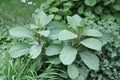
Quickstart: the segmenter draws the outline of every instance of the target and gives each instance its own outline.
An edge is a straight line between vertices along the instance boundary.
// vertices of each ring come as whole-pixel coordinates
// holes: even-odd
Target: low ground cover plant
[[[81,1],[77,0],[70,1],[66,0],[44,0],[46,1],[41,1],[40,8],[36,9],[32,16],[33,18],[32,23],[24,25],[16,25],[13,27],[4,30],[3,31],[1,27],[0,40],[0,54],[1,58],[0,63],[1,63],[0,68],[0,79],[5,80],[42,80],[118,80],[120,77],[119,66],[120,40],[120,23],[119,14],[120,9],[119,4],[120,4],[119,0],[85,0]],[[0,25],[2,24],[4,19],[0,19]],[[1,34],[5,32],[2,36]]]
[[[42,9],[37,9],[33,15],[35,24],[31,24],[29,28],[31,28],[30,29],[22,27],[14,27],[9,30],[10,35],[11,35],[18,38],[28,38],[32,39],[28,42],[24,42],[24,40],[20,43],[13,45],[10,49],[10,56],[13,58],[17,58],[27,54],[31,54],[29,55],[31,59],[42,58],[40,59],[44,58],[44,55],[47,59],[47,62],[53,64],[58,64],[62,63],[63,65],[67,65],[67,72],[70,78],[72,79],[79,78],[79,68],[80,64],[82,66],[80,62],[82,61],[91,69],[96,71],[99,70],[99,61],[98,57],[93,53],[96,51],[100,51],[103,45],[101,41],[99,41],[98,37],[102,37],[102,33],[95,29],[85,29],[85,24],[86,26],[85,20],[80,17],[80,16],[76,14],[72,16],[67,16],[67,24],[57,21],[52,21],[54,14],[48,15],[45,14]],[[79,62],[78,64],[75,63]]]

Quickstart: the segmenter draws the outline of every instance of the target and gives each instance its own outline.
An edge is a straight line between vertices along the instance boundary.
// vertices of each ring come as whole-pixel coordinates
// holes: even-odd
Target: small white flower
[[[22,0],[20,1],[25,3],[26,1],[27,0]]]
[[[27,3],[31,5],[32,3],[33,2],[29,2]]]

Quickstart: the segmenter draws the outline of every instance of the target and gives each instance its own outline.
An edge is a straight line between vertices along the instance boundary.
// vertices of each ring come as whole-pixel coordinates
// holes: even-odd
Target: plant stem
[[[77,34],[78,36],[74,45],[75,49],[76,48],[78,47],[80,42],[81,34],[82,31],[80,27],[77,27]]]

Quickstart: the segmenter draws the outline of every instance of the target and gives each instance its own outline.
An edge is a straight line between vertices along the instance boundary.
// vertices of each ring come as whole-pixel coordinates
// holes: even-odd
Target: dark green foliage
[[[1,74],[3,77],[7,75],[9,77],[6,79],[10,80],[13,76],[15,73],[15,79],[46,80],[46,79],[51,80],[107,80],[119,80],[120,78],[120,73],[119,69],[120,65],[120,1],[118,0],[44,0],[38,1],[40,0],[35,0],[34,3],[38,4],[34,6],[28,5],[25,3],[21,3],[15,2],[17,7],[14,10],[11,14],[16,17],[14,19],[7,15],[7,19],[9,18],[14,24],[14,21],[21,23],[28,23],[32,21],[36,24],[30,24],[24,27],[25,31],[26,29],[25,33],[23,30],[22,38],[13,38],[15,37],[10,38],[8,35],[8,29],[7,31],[1,28],[0,35],[0,52],[2,53],[0,56],[2,55],[0,63],[6,62],[5,64],[1,64],[0,71],[0,79],[2,79]],[[23,42],[30,44],[32,46],[30,52],[19,58],[15,59],[11,59],[9,54],[8,53],[8,49],[12,46],[18,44],[16,43],[20,43]],[[32,20],[30,14],[34,11],[35,8],[40,8],[39,7],[49,15],[49,17],[41,21],[38,17],[41,16],[36,14],[38,13],[39,15],[39,9],[37,9],[33,15],[32,14],[33,18]],[[3,0],[5,1],[1,1],[0,5],[1,11],[0,9],[1,14],[8,13],[6,9],[7,5],[2,4],[8,0]],[[30,9],[30,13],[28,13],[25,17],[21,12],[26,11],[24,12],[28,11],[25,8],[17,9],[21,7],[20,4],[25,7],[29,7]],[[100,47],[96,46],[100,43],[97,40],[97,44],[95,44],[96,39],[103,43],[102,51],[94,51]],[[5,15],[0,17],[0,25],[7,24],[5,20],[6,20],[6,16]],[[75,27],[80,19],[78,17],[74,19],[75,14],[77,14],[81,17],[82,21],[79,25],[80,27]],[[85,45],[80,47],[79,42],[76,38],[78,36],[80,37],[81,45]],[[102,33],[102,37],[100,37],[101,35],[98,31],[90,30],[88,29],[93,29],[98,30]],[[67,57],[67,52],[71,53],[73,53],[68,56]],[[80,33],[83,32],[83,36],[77,34]],[[73,24],[69,24],[75,21],[77,23]],[[5,7],[5,12],[1,9]],[[11,33],[13,36],[17,34],[17,31],[15,34]],[[92,42],[88,40],[92,37]],[[11,1],[11,6],[14,2],[15,1]],[[77,79],[71,79],[76,77],[77,75]],[[10,7],[10,12],[13,7]],[[22,16],[24,20],[20,19]],[[87,39],[88,43],[86,45],[86,41]],[[31,41],[36,41],[39,43],[33,42]],[[77,55],[76,59],[73,57]],[[72,69],[75,71],[70,71],[70,69]],[[68,35],[72,35],[74,37],[72,37]],[[19,50],[20,52],[25,50]],[[70,58],[69,60],[69,56],[73,56]],[[17,71],[21,73],[19,75]],[[36,18],[35,15],[37,15],[38,16]],[[22,35],[18,36],[16,37],[22,37],[20,36]],[[16,15],[13,14],[16,12]],[[30,18],[30,21],[27,19]],[[50,20],[53,18],[53,21]],[[26,39],[26,38],[30,38],[31,39]],[[61,52],[61,48],[62,46],[62,50]],[[78,51],[76,54],[76,50]],[[23,65],[27,64],[27,66]],[[99,69],[98,71],[98,67],[99,65]],[[58,55],[63,54],[60,56]],[[8,5],[10,5],[9,2]],[[68,21],[71,20],[71,22]],[[29,32],[32,31],[32,33]],[[54,49],[51,48],[54,47]],[[63,57],[66,56],[66,58]],[[11,60],[11,62],[8,61]],[[67,62],[70,61],[70,63]],[[54,18],[53,16],[54,13]],[[73,25],[75,26],[70,26]],[[1,34],[4,33],[6,34]],[[55,35],[58,34],[60,35]],[[65,37],[68,36],[70,37]],[[7,44],[10,43],[9,45]],[[92,43],[93,45],[90,44]],[[40,44],[42,45],[37,45]],[[70,46],[65,46],[68,45]],[[85,55],[84,53],[85,50]],[[9,67],[4,67],[7,66]]]

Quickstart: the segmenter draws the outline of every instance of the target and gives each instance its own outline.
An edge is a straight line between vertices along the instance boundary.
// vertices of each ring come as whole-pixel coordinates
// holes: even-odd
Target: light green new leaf
[[[40,22],[38,23],[40,23],[40,27],[44,27],[53,19],[54,15],[46,15],[46,14],[43,10],[39,9],[38,8],[36,12],[39,14],[35,15],[38,17],[38,21],[40,18]]]
[[[82,77],[86,79],[87,78],[89,73],[89,70],[85,65],[79,68],[79,72]]]
[[[24,38],[33,38],[33,34],[32,31],[28,30],[27,28],[21,27],[14,27],[9,30],[10,35],[15,36],[13,37]]]
[[[38,33],[45,37],[48,37],[50,33],[50,30],[41,30],[43,31],[39,31]]]
[[[101,50],[102,46],[102,44],[98,39],[92,38],[87,38],[89,39],[85,39],[80,42],[81,44],[88,48],[95,50]]]
[[[59,21],[62,19],[62,16],[58,15],[55,15],[54,20]]]
[[[79,14],[83,14],[84,10],[84,6],[83,5],[78,8],[78,12]]]
[[[26,43],[22,43],[15,45],[11,47],[9,53],[10,51],[10,56],[13,58],[17,58],[22,56],[23,55],[28,54],[30,49],[30,45]]]
[[[58,39],[61,41],[72,39],[77,38],[78,35],[66,30],[62,30],[58,35]]]
[[[46,51],[46,55],[48,56],[51,56],[59,54],[62,48],[62,46],[58,44],[53,44],[49,46],[48,47]]]
[[[74,29],[77,31],[77,27],[79,26],[82,19],[79,15],[76,14],[74,15],[71,17],[72,16],[67,16],[67,20],[69,25]]]
[[[64,46],[60,53],[60,56],[59,57],[61,61],[64,65],[68,65],[72,64],[76,57],[77,53],[77,49],[73,48],[70,46]]]
[[[45,16],[39,15],[41,16],[40,19],[40,27],[44,27],[53,19],[54,15]]]
[[[76,65],[72,64],[70,65],[68,65],[67,70],[69,77],[73,79],[78,77],[79,73],[79,71]]]
[[[40,55],[42,47],[39,45],[33,45],[30,50],[30,55],[32,59],[34,59],[38,57]]]
[[[83,33],[84,36],[88,36],[97,37],[102,37],[102,33],[99,31],[95,29],[88,29],[90,30],[85,30]]]
[[[56,12],[60,10],[56,7],[52,7],[48,10],[51,12]]]
[[[94,6],[97,2],[97,0],[85,0],[85,4],[89,6]]]
[[[83,52],[82,53],[81,51],[80,56],[83,61],[90,69],[95,70],[99,70],[99,61],[98,57],[94,54],[87,51]]]

